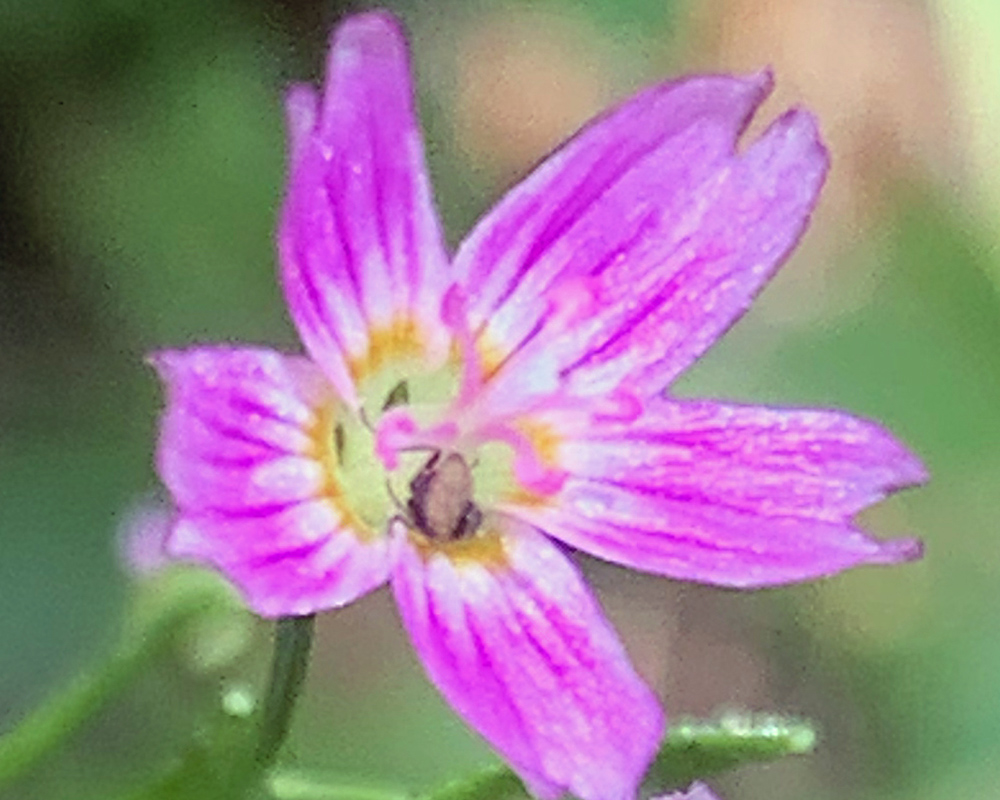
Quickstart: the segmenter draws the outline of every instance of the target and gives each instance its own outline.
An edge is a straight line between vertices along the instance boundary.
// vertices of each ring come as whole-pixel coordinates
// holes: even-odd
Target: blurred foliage
[[[272,233],[284,168],[280,91],[289,81],[318,75],[327,30],[345,7],[302,0],[177,0],[167,5],[126,0],[0,0],[0,572],[0,732],[107,649],[132,594],[115,550],[121,512],[155,483],[151,464],[159,393],[141,359],[148,350],[199,340],[243,340],[296,348],[274,277]],[[726,599],[737,621],[754,614],[773,704],[821,721],[821,756],[764,771],[742,771],[721,792],[733,800],[779,797],[991,800],[1000,777],[999,641],[995,635],[1000,525],[1000,374],[997,227],[976,220],[959,175],[945,184],[924,175],[895,176],[895,192],[863,230],[829,217],[812,236],[835,240],[824,286],[864,285],[860,303],[781,323],[780,305],[824,306],[823,293],[795,292],[782,276],[746,320],[679,385],[679,392],[796,405],[836,406],[883,420],[926,458],[934,478],[928,488],[890,501],[866,516],[866,523],[885,533],[914,530],[928,541],[925,562],[895,570],[852,573],[812,586]],[[404,643],[384,595],[320,622],[319,651],[290,752],[294,764],[424,789],[493,758],[428,685]],[[441,34],[413,44],[438,199],[453,242],[504,187],[462,157],[450,114],[454,98],[438,66],[452,57],[451,40],[487,15],[538,6],[588,20],[596,38],[581,47],[610,47],[621,92],[662,75],[688,8],[685,3],[601,0],[496,3],[392,2],[416,33]],[[198,667],[181,650],[156,667],[9,797],[19,800],[95,796],[124,791],[145,770],[198,762],[204,755],[189,737],[219,707],[220,687],[259,677],[267,646],[248,632],[247,653]],[[785,272],[812,269],[802,252]],[[683,712],[685,695],[667,698]]]

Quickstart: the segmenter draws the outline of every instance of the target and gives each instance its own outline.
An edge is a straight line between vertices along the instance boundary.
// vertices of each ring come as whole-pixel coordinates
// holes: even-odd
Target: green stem
[[[293,711],[307,673],[314,628],[315,615],[298,617],[283,617],[278,620],[274,655],[269,686],[263,710],[258,743],[255,756],[258,767],[264,770],[273,763],[287,735]]]
[[[9,732],[0,738],[0,790],[6,787],[36,766],[41,760],[61,745],[134,679],[170,645],[178,631],[218,602],[220,591],[216,584],[203,582],[185,586],[185,591],[170,603],[165,603],[135,632],[124,637],[117,650],[104,665],[75,679],[70,685],[53,695]]]

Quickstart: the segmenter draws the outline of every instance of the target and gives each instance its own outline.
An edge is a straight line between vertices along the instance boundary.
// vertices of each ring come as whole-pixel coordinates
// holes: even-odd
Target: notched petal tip
[[[769,64],[752,73],[748,73],[743,79],[752,85],[757,85],[765,97],[770,95],[774,88],[775,82],[774,68]]]
[[[145,363],[152,367],[161,381],[168,386],[177,379],[178,373],[187,357],[188,351],[171,349],[164,349],[151,352],[145,356]]]
[[[825,411],[832,418],[838,416],[850,423],[841,433],[841,441],[846,446],[867,441],[871,463],[882,471],[878,495],[870,502],[875,502],[903,490],[926,484],[930,479],[930,472],[921,459],[891,431],[874,419],[858,416],[852,418],[835,411]]]
[[[747,310],[752,299],[797,243],[814,208],[829,160],[813,117],[795,109],[776,120],[764,134],[740,147],[741,135],[774,86],[770,69],[743,75],[703,74],[653,86],[592,121],[556,151],[490,213],[461,245],[453,263],[470,295],[470,318],[496,351],[515,351],[534,340],[539,325],[553,325],[547,300],[560,288],[585,276],[598,299],[593,320],[559,350],[561,376],[569,378],[574,391],[596,393],[628,381],[644,394],[661,391]]]
[[[657,84],[622,104],[623,108],[630,105],[651,105],[661,103],[678,111],[696,107],[700,109],[698,116],[704,118],[715,117],[721,120],[730,119],[728,129],[734,147],[761,107],[774,91],[775,79],[773,70],[769,65],[754,72],[743,74],[721,73],[708,73],[689,75]]]
[[[895,464],[897,473],[897,480],[889,487],[888,492],[890,493],[923,485],[929,482],[931,478],[930,471],[920,458],[904,446],[894,441],[899,451]]]
[[[406,51],[406,35],[401,21],[392,13],[382,8],[348,16],[332,33],[330,43],[332,48],[345,51],[360,50],[371,53],[396,53],[401,48]]]
[[[675,578],[743,588],[782,584],[827,576],[855,566],[896,564],[921,558],[921,543],[911,537],[885,541],[872,537],[854,523],[855,516],[893,492],[927,477],[922,464],[890,433],[876,423],[835,411],[812,409],[779,409],[698,401],[662,400],[649,404],[638,419],[593,416],[589,427],[564,436],[560,454],[570,473],[562,492],[551,504],[518,506],[511,511],[570,545],[621,564]]]
[[[383,91],[387,85],[402,96],[412,96],[411,74],[408,42],[401,22],[392,14],[382,9],[349,16],[332,32],[327,63],[322,120],[324,131],[341,122],[339,115],[345,103],[351,104],[350,96],[367,90]],[[399,105],[401,99],[384,96],[383,102]]]
[[[332,32],[328,61],[328,99],[334,99],[330,77],[340,73],[352,73],[362,67],[370,69],[380,64],[396,69],[401,63],[408,72],[408,46],[404,30],[399,20],[388,11],[378,10],[350,16]]]
[[[709,73],[690,75],[656,84],[641,92],[587,125],[584,130],[629,108],[638,110],[644,107],[655,115],[662,114],[663,120],[688,116],[703,120],[714,119],[722,123],[720,130],[725,130],[733,147],[775,88],[775,78],[772,68],[768,66],[754,72],[741,75],[728,73]],[[626,127],[621,131],[622,135],[635,137],[635,133]]]
[[[754,188],[759,197],[759,209],[770,209],[772,221],[764,228],[787,239],[768,275],[780,265],[797,244],[806,229],[810,217],[817,204],[830,167],[830,154],[823,140],[818,121],[810,111],[793,106],[774,119],[756,139],[744,141],[737,158],[743,174],[742,181]]]
[[[922,540],[914,537],[903,537],[879,542],[878,551],[872,557],[869,563],[880,565],[888,565],[912,562],[922,559],[924,554],[924,544]]]
[[[775,80],[773,69],[768,65],[755,72],[740,76],[734,76],[735,80],[749,88],[748,95],[750,102],[742,120],[736,130],[736,136],[739,137],[747,128],[761,106],[770,96],[774,92]]]
[[[166,350],[156,350],[146,354],[144,361],[155,369],[159,369],[161,364],[164,360],[169,359],[171,353],[176,351]]]
[[[819,184],[814,189],[818,199],[818,193],[829,170],[831,157],[822,137],[818,120],[812,112],[800,107],[792,107],[775,119],[761,138],[762,140],[772,136],[800,159],[799,169],[812,171],[820,176]]]
[[[347,405],[357,408],[360,383],[394,361],[447,355],[447,335],[437,317],[437,305],[447,274],[447,258],[424,161],[422,140],[417,120],[408,49],[401,26],[393,16],[381,11],[348,17],[333,33],[323,85],[316,95],[306,87],[294,87],[287,97],[287,113],[292,142],[292,169],[277,239],[282,280],[291,315],[305,346]]]

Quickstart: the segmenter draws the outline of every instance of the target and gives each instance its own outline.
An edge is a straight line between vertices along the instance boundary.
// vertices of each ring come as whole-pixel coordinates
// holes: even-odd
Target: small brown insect
[[[455,540],[471,535],[477,530],[483,519],[482,513],[472,501],[473,483],[471,470],[462,456],[453,452],[445,455],[437,451],[410,483],[411,496],[406,506],[416,527],[427,536],[438,539]]]

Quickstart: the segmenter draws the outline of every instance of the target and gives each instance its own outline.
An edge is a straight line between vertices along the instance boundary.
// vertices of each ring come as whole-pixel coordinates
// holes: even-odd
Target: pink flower
[[[278,237],[282,281],[307,357],[251,347],[211,346],[154,355],[168,395],[157,462],[180,512],[169,543],[172,554],[212,563],[240,588],[250,606],[263,616],[301,615],[341,606],[390,581],[405,625],[431,679],[464,718],[496,747],[541,799],[570,791],[584,800],[631,798],[660,741],[665,722],[656,698],[632,668],[618,639],[558,542],[618,563],[676,578],[747,588],[810,579],[862,563],[895,563],[919,555],[914,540],[875,541],[850,523],[855,512],[926,476],[918,460],[878,426],[836,412],[760,408],[671,398],[663,390],[740,316],[802,235],[827,170],[827,157],[810,114],[790,110],[737,155],[735,141],[771,88],[771,75],[697,77],[652,87],[590,124],[509,193],[449,257],[432,201],[414,109],[404,38],[389,14],[369,13],[350,18],[334,34],[323,95],[297,85],[286,98],[291,144],[289,188]]]

